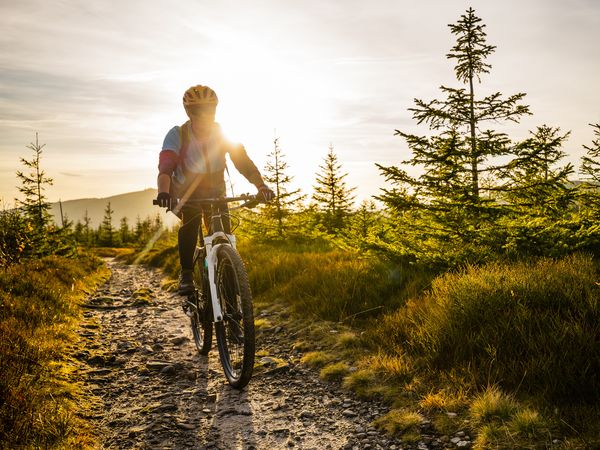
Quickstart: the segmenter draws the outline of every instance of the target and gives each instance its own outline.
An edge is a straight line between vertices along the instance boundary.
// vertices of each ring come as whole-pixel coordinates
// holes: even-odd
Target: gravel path
[[[284,330],[266,330],[257,334],[257,349],[286,362],[277,364],[271,357],[256,357],[265,364],[255,374],[247,388],[240,392],[226,385],[215,346],[207,358],[198,355],[193,342],[188,318],[182,313],[179,296],[162,290],[160,272],[140,266],[129,266],[110,260],[111,279],[86,300],[85,321],[79,332],[85,345],[76,356],[81,362],[81,379],[95,406],[87,415],[96,425],[103,448],[218,449],[278,449],[283,448],[320,449],[405,449],[411,447],[397,439],[388,437],[370,426],[371,421],[387,411],[383,405],[357,400],[334,384],[322,382],[316,372],[293,363],[298,356]],[[425,437],[417,448],[441,448],[441,443],[434,437]]]

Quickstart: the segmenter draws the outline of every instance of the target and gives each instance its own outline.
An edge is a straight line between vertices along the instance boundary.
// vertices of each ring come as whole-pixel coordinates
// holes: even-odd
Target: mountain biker
[[[183,220],[178,233],[178,245],[181,269],[179,281],[179,294],[186,295],[193,291],[193,256],[202,214],[206,222],[207,213],[198,206],[186,205],[187,199],[221,197],[226,193],[224,174],[226,166],[225,154],[228,153],[237,170],[258,189],[258,199],[266,203],[274,197],[273,191],[265,184],[259,171],[247,154],[243,145],[229,141],[223,136],[219,124],[215,122],[215,115],[218,99],[215,92],[207,86],[197,85],[186,90],[183,97],[183,105],[189,120],[180,127],[176,125],[166,134],[159,157],[158,194],[157,199],[159,206],[171,209]],[[228,232],[229,224],[227,220],[224,226]],[[177,197],[181,201],[174,207]],[[227,208],[224,204],[222,210]]]

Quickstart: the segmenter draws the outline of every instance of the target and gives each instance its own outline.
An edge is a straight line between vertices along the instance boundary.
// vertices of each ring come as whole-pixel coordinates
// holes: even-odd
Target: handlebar
[[[200,198],[187,199],[185,202],[187,204],[197,205],[206,204],[229,203],[239,201],[243,201],[247,202],[240,206],[254,205],[260,202],[257,195],[247,194],[241,194],[243,195],[232,197],[222,197]],[[157,205],[159,204],[157,199],[153,199],[153,205]]]

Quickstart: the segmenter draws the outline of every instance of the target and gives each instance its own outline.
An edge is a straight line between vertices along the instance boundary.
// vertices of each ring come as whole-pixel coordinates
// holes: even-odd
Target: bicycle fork
[[[218,244],[211,247],[207,254],[206,258],[208,271],[208,283],[210,291],[213,315],[213,319],[215,323],[223,321],[223,316],[221,306],[217,294],[216,277],[217,251],[219,247],[226,244]]]

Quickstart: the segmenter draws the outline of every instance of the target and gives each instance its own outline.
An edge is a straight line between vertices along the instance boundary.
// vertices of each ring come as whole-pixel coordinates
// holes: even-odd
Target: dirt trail
[[[87,391],[100,399],[90,414],[105,448],[216,449],[276,449],[280,448],[325,449],[399,449],[408,447],[399,440],[389,438],[369,426],[372,420],[385,412],[385,408],[375,403],[358,401],[334,385],[320,381],[316,372],[292,363],[291,358],[298,355],[290,346],[285,330],[266,330],[257,335],[257,350],[266,350],[271,355],[286,360],[288,365],[271,367],[269,358],[263,359],[265,370],[256,374],[247,388],[240,392],[229,387],[225,381],[215,348],[207,358],[198,355],[193,342],[188,319],[181,310],[179,297],[161,289],[161,274],[157,271],[139,266],[127,266],[111,260],[108,264],[112,271],[111,279],[87,300],[84,323],[80,333],[85,346],[76,356],[81,362],[81,375]]]

